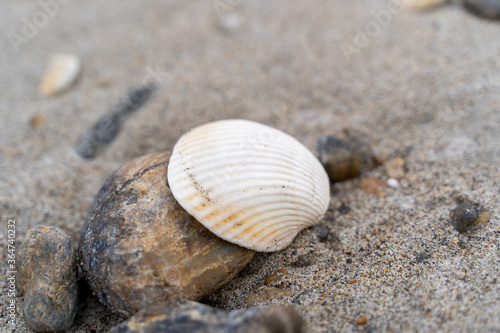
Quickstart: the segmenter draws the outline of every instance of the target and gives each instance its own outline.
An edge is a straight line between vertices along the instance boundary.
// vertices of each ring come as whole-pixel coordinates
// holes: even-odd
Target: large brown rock
[[[165,152],[143,156],[131,161],[113,174],[100,191],[88,216],[80,242],[79,251],[81,266],[90,285],[101,301],[117,314],[127,317],[151,303],[163,300],[174,300],[178,299],[197,300],[221,287],[231,280],[254,256],[255,252],[230,243],[219,238],[210,232],[191,216],[177,203],[168,186],[167,177],[167,169],[170,153]]]

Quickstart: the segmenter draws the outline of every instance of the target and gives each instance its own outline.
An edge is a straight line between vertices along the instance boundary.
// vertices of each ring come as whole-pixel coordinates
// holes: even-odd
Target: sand
[[[7,248],[7,220],[16,219],[17,247],[30,227],[40,224],[61,226],[77,243],[86,214],[105,179],[122,164],[143,154],[171,149],[179,136],[194,126],[217,119],[244,118],[268,124],[289,133],[312,149],[318,136],[349,131],[368,143],[383,162],[401,156],[408,168],[397,189],[387,189],[385,196],[368,194],[359,188],[362,179],[372,177],[387,179],[383,165],[354,179],[333,185],[330,210],[319,226],[304,230],[288,249],[272,254],[260,254],[228,285],[202,302],[228,310],[254,305],[295,304],[304,317],[308,332],[398,332],[403,331],[500,332],[500,212],[499,197],[500,133],[500,23],[480,20],[453,3],[425,12],[406,11],[385,1],[225,1],[62,1],[56,6],[44,8],[38,1],[3,1],[0,5],[0,124],[0,186],[1,246]],[[116,139],[93,160],[81,159],[74,150],[77,139],[132,89],[154,80],[158,86],[150,101],[127,119]],[[38,85],[51,55],[63,52],[76,53],[84,63],[80,79],[68,91],[49,99],[38,95]],[[83,302],[70,332],[104,332],[120,321],[90,296]],[[456,205],[455,198],[466,198],[490,213],[492,220],[461,235],[451,226],[449,214]],[[29,332],[20,312],[22,297],[18,294],[15,332]],[[9,302],[7,279],[1,279],[1,304]],[[283,267],[287,273],[264,286],[265,278]],[[0,331],[11,332],[4,307],[0,319]],[[7,271],[7,251],[1,251],[0,271],[4,277]],[[367,316],[366,325],[356,325],[357,319]],[[273,289],[274,298],[259,295]],[[20,39],[19,45],[11,41],[15,33]]]

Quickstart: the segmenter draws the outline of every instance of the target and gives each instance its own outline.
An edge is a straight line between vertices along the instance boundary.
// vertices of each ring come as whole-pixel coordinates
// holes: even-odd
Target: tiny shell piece
[[[39,87],[39,91],[42,96],[52,96],[70,87],[75,82],[79,75],[81,70],[81,61],[76,55],[70,54],[55,54],[53,57],[43,77]]]
[[[402,6],[408,9],[417,10],[423,10],[432,8],[442,4],[448,1],[449,0],[402,0],[401,3]]]
[[[168,170],[168,181],[173,194],[181,206],[213,233],[228,241],[253,250],[266,252],[277,251],[289,245],[301,230],[318,222],[323,216],[329,204],[329,179],[322,165],[308,149],[291,136],[269,126],[246,120],[222,120],[197,127],[181,137],[174,147]]]

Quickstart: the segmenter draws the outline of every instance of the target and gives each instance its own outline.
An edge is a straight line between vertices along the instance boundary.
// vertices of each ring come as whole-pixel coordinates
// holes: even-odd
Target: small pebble
[[[314,233],[318,239],[318,241],[323,242],[327,241],[329,235],[330,229],[327,227],[323,225],[318,225],[314,227]]]
[[[35,129],[43,125],[46,121],[46,120],[45,116],[38,114],[34,114],[30,119],[30,127],[33,129]]]
[[[466,231],[470,227],[474,224],[479,217],[479,213],[477,209],[477,205],[467,201],[462,201],[464,202],[459,203],[456,208],[452,211],[451,222],[454,227],[458,231],[462,233]]]
[[[71,54],[56,54],[52,58],[39,86],[39,91],[42,96],[51,96],[61,92],[69,88],[77,79],[81,71],[81,62],[77,55]]]
[[[475,222],[475,224],[479,225],[484,224],[489,222],[491,218],[491,214],[488,212],[484,212],[480,214],[478,218]]]
[[[368,178],[361,180],[361,181],[359,186],[365,193],[375,195],[382,196],[386,195],[387,184],[384,180],[376,178]]]
[[[392,188],[399,188],[400,186],[400,184],[398,180],[394,178],[390,178],[388,179],[387,180],[387,185]]]
[[[387,176],[399,180],[404,177],[405,171],[405,164],[403,159],[401,158],[395,158],[388,161],[384,164],[384,169]]]
[[[303,267],[310,266],[314,261],[314,256],[311,254],[303,254],[305,255],[300,255],[291,265],[294,267]]]
[[[142,310],[130,318],[111,329],[108,333],[154,333],[158,332],[173,333],[218,333],[241,332],[270,333],[301,333],[303,328],[301,315],[291,306],[266,308],[260,309],[255,308],[226,311],[221,310],[199,303],[187,301],[176,303],[158,303]]]
[[[256,303],[267,302],[276,299],[278,299],[291,296],[292,295],[292,291],[288,289],[270,288],[269,288],[252,295],[247,296],[246,306],[252,306],[256,304]]]
[[[346,141],[333,136],[327,136],[325,137],[320,137],[316,143],[316,149],[318,153],[318,158],[323,165],[331,181],[334,182],[342,181],[356,177],[360,172],[360,157],[359,153],[351,144]]]
[[[287,274],[289,272],[285,269],[283,268],[270,275],[265,279],[264,284],[265,285],[267,285],[271,283],[277,279],[278,278],[283,276]]]
[[[361,325],[366,325],[368,321],[368,318],[366,316],[362,316],[358,318],[355,323],[360,326]]]
[[[461,271],[457,271],[456,273],[455,271],[455,277],[458,279],[464,279],[466,275],[465,272]]]
[[[423,10],[432,8],[447,2],[447,0],[401,0],[401,5],[405,8],[415,10]]]
[[[468,11],[477,16],[483,18],[491,20],[500,20],[500,0],[462,0],[464,6]]]
[[[19,249],[17,260],[17,286],[20,292],[24,294],[24,299],[22,306],[24,319],[31,328],[39,332],[53,332],[66,330],[71,326],[76,312],[77,304],[77,271],[76,252],[73,247],[70,237],[59,227],[47,226],[38,226],[29,230]]]
[[[115,313],[123,317],[128,317],[149,304],[165,300],[197,300],[213,292],[228,283],[254,256],[255,252],[228,242],[214,235],[179,205],[173,196],[166,181],[170,153],[166,152],[142,156],[131,161],[114,173],[99,192],[85,224],[80,242],[79,251],[81,267],[89,284],[102,303]]]

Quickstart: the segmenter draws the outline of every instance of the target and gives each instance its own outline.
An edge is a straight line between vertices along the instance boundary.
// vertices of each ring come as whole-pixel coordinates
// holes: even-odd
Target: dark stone
[[[24,299],[22,306],[24,318],[27,324],[33,329],[40,332],[52,332],[66,330],[71,326],[76,312],[78,291],[77,286],[77,271],[76,252],[73,247],[69,236],[59,227],[45,226],[37,226],[29,231],[19,249],[17,260],[17,286],[20,292],[24,294]]]
[[[351,212],[351,210],[349,206],[343,203],[338,209],[338,211],[341,215],[345,215]]]
[[[342,181],[356,177],[360,171],[360,156],[357,150],[355,149],[346,141],[333,136],[327,136],[325,137],[320,137],[316,143],[316,149],[318,154],[318,158],[323,165],[331,181],[334,182]]]
[[[114,327],[108,333],[151,333],[155,332],[170,333],[216,333],[239,332],[266,333],[302,333],[302,320],[300,314],[291,307],[278,307],[259,309],[254,308],[238,310],[227,312],[195,302],[184,301],[180,302],[159,303],[148,307],[140,311],[128,320]]]
[[[314,227],[314,232],[320,242],[326,242],[329,234],[330,229],[327,227],[322,225],[318,225]]]
[[[128,93],[126,98],[122,100],[114,106],[110,113],[105,115],[94,124],[90,130],[80,136],[75,146],[75,150],[81,157],[89,159],[95,157],[105,146],[113,141],[119,133],[126,118],[137,110],[148,100],[152,93],[156,88],[156,84],[152,83],[133,89]]]
[[[475,221],[479,218],[479,213],[477,209],[477,205],[467,201],[462,201],[464,202],[459,203],[456,208],[452,211],[451,222],[454,227],[458,231],[462,233],[464,232],[473,225]]]
[[[463,0],[463,4],[466,9],[473,14],[479,17],[491,20],[500,20],[500,0]]]

